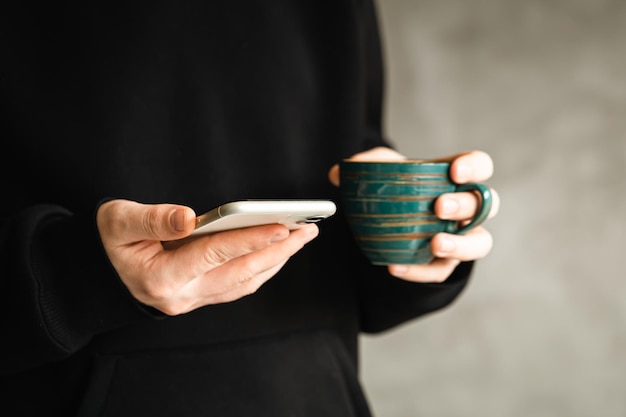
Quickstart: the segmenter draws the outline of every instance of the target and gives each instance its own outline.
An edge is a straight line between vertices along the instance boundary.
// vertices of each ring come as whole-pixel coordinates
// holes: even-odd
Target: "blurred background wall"
[[[490,256],[478,263],[470,286],[451,307],[378,336],[365,336],[362,341],[363,379],[375,410],[380,417],[434,416],[439,417],[626,417],[626,281],[623,265],[626,259],[626,81],[626,0],[382,0],[378,1],[387,65],[387,131],[399,149],[409,157],[443,156],[467,149],[483,149],[492,155],[497,170],[489,184],[498,190],[503,203],[498,217],[487,222],[496,244]]]

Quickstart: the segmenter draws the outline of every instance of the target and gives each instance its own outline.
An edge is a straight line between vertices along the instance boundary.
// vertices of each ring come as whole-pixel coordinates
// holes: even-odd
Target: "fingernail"
[[[459,208],[459,203],[456,199],[445,197],[443,201],[443,212],[446,214],[453,214],[457,212]]]
[[[438,247],[437,249],[439,254],[446,254],[451,252],[454,251],[455,247],[453,240],[447,237],[441,237],[438,242]]]
[[[461,165],[457,166],[456,171],[456,182],[464,182],[468,181],[471,177],[472,171],[470,166],[461,164]]]
[[[170,215],[169,219],[171,227],[175,230],[179,232],[184,231],[185,221],[185,215],[184,210],[180,209],[175,209]]]

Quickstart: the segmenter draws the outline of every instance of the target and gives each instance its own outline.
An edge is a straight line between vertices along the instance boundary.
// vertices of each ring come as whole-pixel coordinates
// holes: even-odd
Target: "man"
[[[190,235],[197,214],[228,201],[255,198],[323,198],[338,201],[336,163],[344,157],[402,159],[387,143],[382,130],[382,67],[374,6],[369,1],[311,2],[138,2],[13,4],[0,16],[2,131],[5,159],[0,180],[5,197],[1,218],[2,290],[1,398],[6,407],[26,416],[341,416],[367,416],[371,413],[358,381],[357,338],[361,332],[379,332],[450,304],[466,285],[474,260],[489,254],[491,235],[481,226],[464,236],[437,235],[431,244],[438,259],[428,265],[377,267],[369,264],[355,246],[341,211],[318,226],[312,224],[292,232],[278,224],[218,233],[175,248],[162,243]],[[450,175],[456,182],[487,181],[493,170],[491,158],[481,151],[462,153],[454,161]],[[441,197],[436,210],[440,217],[462,221],[471,217],[478,203],[472,194],[458,193]]]

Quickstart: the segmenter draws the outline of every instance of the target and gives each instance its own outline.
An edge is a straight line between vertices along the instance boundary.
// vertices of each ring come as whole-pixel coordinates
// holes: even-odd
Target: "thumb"
[[[156,209],[156,222],[150,227],[149,232],[162,241],[176,239],[186,236],[194,230],[196,223],[196,218],[195,213],[191,208],[183,206],[164,204],[163,207],[151,207]]]
[[[156,240],[163,241],[179,239],[185,237],[191,233],[195,226],[195,212],[190,207],[171,204],[143,204],[126,200],[113,200],[102,205],[97,214],[98,226],[101,234],[106,234],[112,240],[120,244],[125,244],[145,240]]]
[[[339,166],[338,164],[334,164],[330,169],[328,173],[328,178],[331,183],[335,186],[339,186]]]

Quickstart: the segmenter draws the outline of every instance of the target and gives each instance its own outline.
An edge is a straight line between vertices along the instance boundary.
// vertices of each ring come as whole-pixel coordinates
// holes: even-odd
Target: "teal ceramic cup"
[[[425,264],[435,259],[430,249],[430,241],[434,235],[440,232],[462,234],[484,222],[488,217],[492,204],[492,195],[489,187],[480,183],[454,184],[449,177],[450,162],[426,160],[378,161],[364,161],[342,160],[340,164],[340,177],[341,209],[346,217],[357,244],[371,263],[378,265],[403,264]],[[442,194],[462,191],[476,192],[480,197],[480,205],[473,219],[461,227],[459,222],[439,219],[434,213],[435,200]]]

